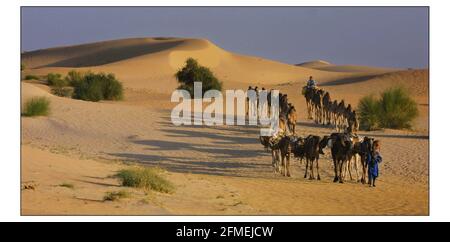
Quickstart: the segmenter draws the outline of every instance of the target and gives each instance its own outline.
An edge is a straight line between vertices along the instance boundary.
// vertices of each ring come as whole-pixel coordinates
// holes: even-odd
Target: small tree
[[[222,91],[222,84],[207,67],[201,66],[196,60],[192,58],[188,58],[184,67],[175,74],[175,76],[180,84],[179,89],[184,89],[188,91],[193,97],[194,93],[194,82],[202,82],[202,95],[207,91],[212,89]]]

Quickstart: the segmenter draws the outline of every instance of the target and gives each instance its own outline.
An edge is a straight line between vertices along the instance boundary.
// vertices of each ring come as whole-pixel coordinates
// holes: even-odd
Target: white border
[[[431,208],[429,217],[407,217],[395,216],[389,217],[379,216],[375,217],[359,216],[348,217],[342,216],[334,216],[330,217],[322,216],[315,217],[297,216],[143,216],[98,216],[20,217],[19,162],[20,143],[19,128],[19,80],[20,46],[20,6],[166,6],[170,5],[185,6],[187,2],[171,0],[157,3],[135,0],[128,1],[112,0],[83,0],[75,1],[71,0],[59,1],[23,0],[19,1],[3,1],[0,14],[2,31],[2,40],[0,46],[2,55],[0,59],[2,69],[0,102],[2,106],[0,132],[1,136],[0,173],[0,221],[215,221],[219,222],[232,221],[380,221],[437,221],[450,220],[450,196],[449,187],[450,155],[445,151],[449,150],[447,139],[448,129],[447,108],[450,88],[450,74],[448,70],[450,65],[449,50],[450,41],[448,27],[446,23],[450,22],[449,15],[450,10],[448,1],[409,1],[405,0],[395,1],[363,1],[359,0],[347,1],[304,1],[300,3],[296,1],[252,0],[243,2],[235,0],[212,3],[208,1],[189,1],[189,6],[277,6],[282,5],[297,6],[430,6],[430,92],[431,117],[430,122],[430,160]]]

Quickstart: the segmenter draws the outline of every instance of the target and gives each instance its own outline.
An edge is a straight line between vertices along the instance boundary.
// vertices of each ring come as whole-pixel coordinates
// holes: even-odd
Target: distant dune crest
[[[296,64],[296,66],[298,66],[310,68],[315,68],[327,66],[332,64],[331,63],[323,60],[313,60],[315,61],[302,62],[304,63]]]
[[[244,88],[249,83],[261,86],[278,85],[290,85],[294,83],[304,84],[310,75],[318,81],[319,85],[332,86],[368,81],[380,75],[404,70],[399,69],[349,65],[335,65],[324,60],[315,60],[294,65],[283,63],[254,56],[249,56],[231,52],[223,49],[206,39],[166,37],[157,37],[153,38],[136,38],[102,41],[100,42],[44,49],[22,53],[22,63],[27,67],[23,74],[45,75],[51,72],[56,72],[65,75],[69,70],[76,69],[82,71],[90,70],[92,71],[113,73],[124,82],[125,87],[152,90],[161,93],[170,93],[178,86],[173,74],[183,66],[187,58],[191,57],[198,60],[200,64],[211,69],[214,73],[224,84],[225,88],[238,86]],[[391,78],[383,78],[376,81],[379,85],[382,79],[388,84],[380,86],[394,85]]]

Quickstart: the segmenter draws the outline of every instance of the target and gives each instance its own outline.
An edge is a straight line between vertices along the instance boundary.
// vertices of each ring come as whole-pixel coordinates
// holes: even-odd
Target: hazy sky
[[[136,37],[190,37],[207,38],[222,48],[239,53],[263,57],[288,63],[299,63],[310,60],[321,59],[337,64],[352,64],[394,67],[428,67],[428,9],[424,7],[420,8],[395,7],[383,8],[340,7],[336,8],[289,7],[153,7],[22,7],[22,50],[26,51],[57,46],[93,42],[103,40]]]

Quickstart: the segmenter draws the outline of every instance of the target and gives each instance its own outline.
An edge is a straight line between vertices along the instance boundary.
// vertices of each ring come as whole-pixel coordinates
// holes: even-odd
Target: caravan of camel
[[[330,149],[334,167],[334,182],[344,183],[348,173],[351,180],[355,179],[363,184],[367,183],[367,177],[368,167],[365,161],[367,156],[374,152],[373,145],[375,139],[368,137],[360,138],[356,133],[359,127],[357,115],[350,104],[346,106],[344,100],[338,101],[332,101],[329,93],[321,89],[315,88],[304,87],[302,92],[305,97],[308,113],[308,118],[313,119],[318,124],[327,125],[331,125],[337,132],[322,137],[312,134],[306,137],[296,136],[295,127],[297,119],[295,107],[288,100],[287,94],[280,93],[279,98],[279,132],[272,136],[260,136],[260,141],[267,151],[271,151],[272,155],[272,162],[275,172],[280,173],[284,176],[291,176],[290,171],[290,162],[291,154],[302,163],[305,159],[305,171],[304,178],[315,179],[320,180],[319,157],[324,154],[324,148]]]

